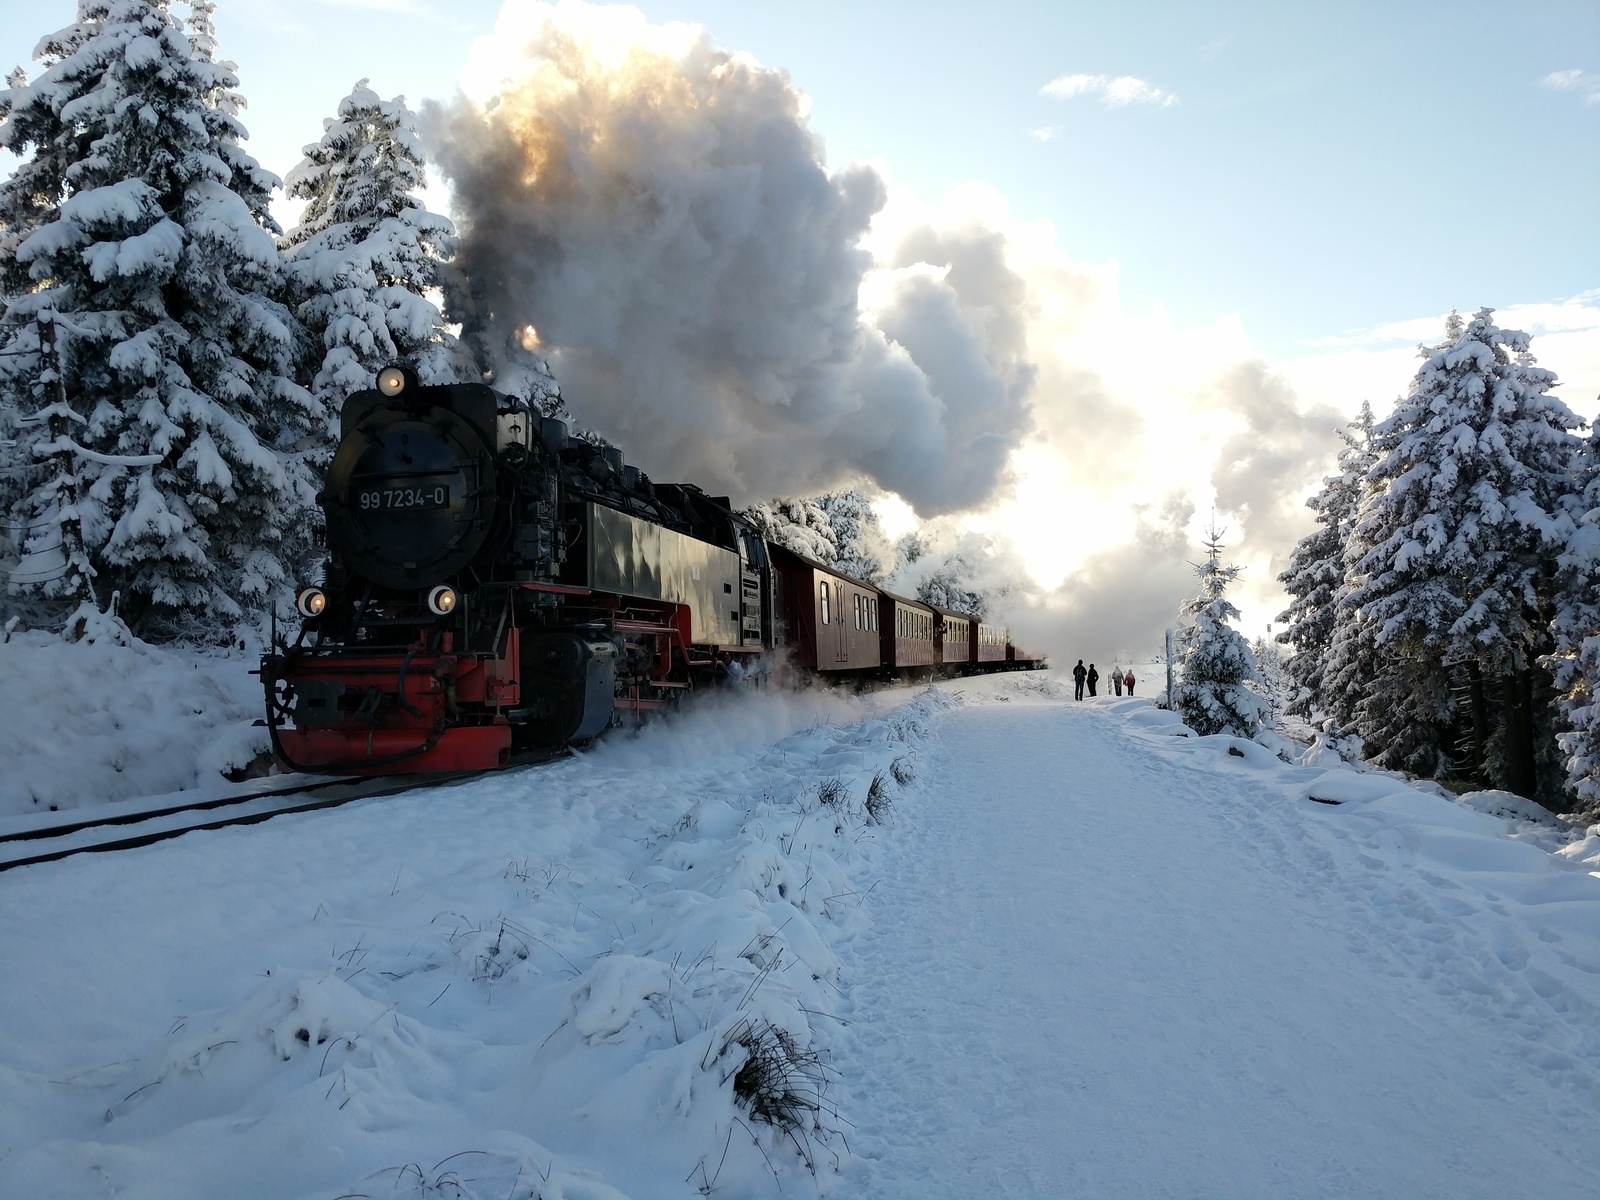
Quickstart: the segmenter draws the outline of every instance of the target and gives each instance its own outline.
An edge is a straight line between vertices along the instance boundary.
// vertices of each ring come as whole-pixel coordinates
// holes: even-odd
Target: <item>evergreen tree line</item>
[[[1367,405],[1345,430],[1337,469],[1309,501],[1318,527],[1297,545],[1280,580],[1292,599],[1278,640],[1294,648],[1285,666],[1292,688],[1289,710],[1321,723],[1331,737],[1360,737],[1363,755],[1381,766],[1428,777],[1504,788],[1558,809],[1600,805],[1600,515],[1600,430],[1582,438],[1583,423],[1551,392],[1557,377],[1534,364],[1527,333],[1498,328],[1486,308],[1467,321],[1452,313],[1442,343],[1422,349],[1424,363],[1391,414],[1379,422]]]
[[[982,620],[991,616],[995,603],[1014,590],[1016,585],[996,577],[995,568],[984,562],[981,548],[971,542],[940,548],[940,537],[924,527],[905,534],[897,540],[890,539],[865,490],[855,487],[810,498],[777,498],[750,506],[741,513],[772,543],[868,583],[904,592],[927,604],[973,615]]]
[[[268,210],[274,189],[286,185],[248,155],[236,67],[216,57],[213,0],[189,0],[181,18],[171,0],[79,0],[75,23],[40,40],[33,79],[19,66],[0,93],[0,145],[21,160],[0,191],[0,513],[9,605],[42,617],[119,606],[121,615],[142,632],[225,636],[239,619],[261,613],[292,587],[318,536],[318,482],[337,439],[338,404],[390,361],[407,359],[429,383],[474,380],[481,375],[431,299],[453,247],[450,221],[425,210],[423,154],[404,99],[384,101],[359,81],[286,181],[287,195],[307,201],[300,224],[285,235]],[[547,410],[560,405],[547,376],[538,399]]]

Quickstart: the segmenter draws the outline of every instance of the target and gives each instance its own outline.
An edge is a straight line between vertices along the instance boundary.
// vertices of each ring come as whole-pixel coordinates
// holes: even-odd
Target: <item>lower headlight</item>
[[[318,616],[325,610],[327,602],[326,594],[320,589],[316,588],[304,588],[297,594],[297,608],[301,615],[309,618]]]
[[[442,616],[453,612],[458,600],[457,593],[450,587],[446,585],[439,585],[432,589],[428,597],[428,607],[434,614]]]

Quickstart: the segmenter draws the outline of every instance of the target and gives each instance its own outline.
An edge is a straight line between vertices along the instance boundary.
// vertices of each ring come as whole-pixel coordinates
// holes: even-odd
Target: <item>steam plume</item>
[[[885,198],[884,180],[864,165],[830,173],[798,92],[785,74],[716,48],[695,26],[650,26],[636,9],[563,3],[509,4],[468,72],[489,84],[482,95],[425,110],[425,137],[453,191],[461,240],[449,305],[469,341],[506,377],[529,346],[548,356],[576,418],[614,440],[655,478],[693,480],[742,502],[785,494],[811,494],[862,477],[905,498],[924,516],[969,509],[990,498],[1031,419],[1027,399],[1032,380],[1018,323],[993,317],[992,296],[1008,282],[982,243],[931,245],[914,266],[886,272],[878,315],[862,314],[858,291],[872,263],[859,242]]]

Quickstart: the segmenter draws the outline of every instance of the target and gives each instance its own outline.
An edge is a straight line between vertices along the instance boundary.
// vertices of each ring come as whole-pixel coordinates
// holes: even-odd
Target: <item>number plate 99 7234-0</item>
[[[393,487],[357,489],[357,507],[363,511],[385,511],[447,508],[449,504],[449,487],[443,484],[430,484],[410,487]]]

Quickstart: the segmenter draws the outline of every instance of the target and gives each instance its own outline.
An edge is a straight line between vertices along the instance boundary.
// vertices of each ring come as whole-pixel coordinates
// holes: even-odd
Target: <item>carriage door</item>
[[[834,583],[835,599],[835,611],[837,615],[837,635],[835,663],[847,663],[849,659],[849,626],[846,620],[843,602],[844,596],[844,588],[842,583]]]

